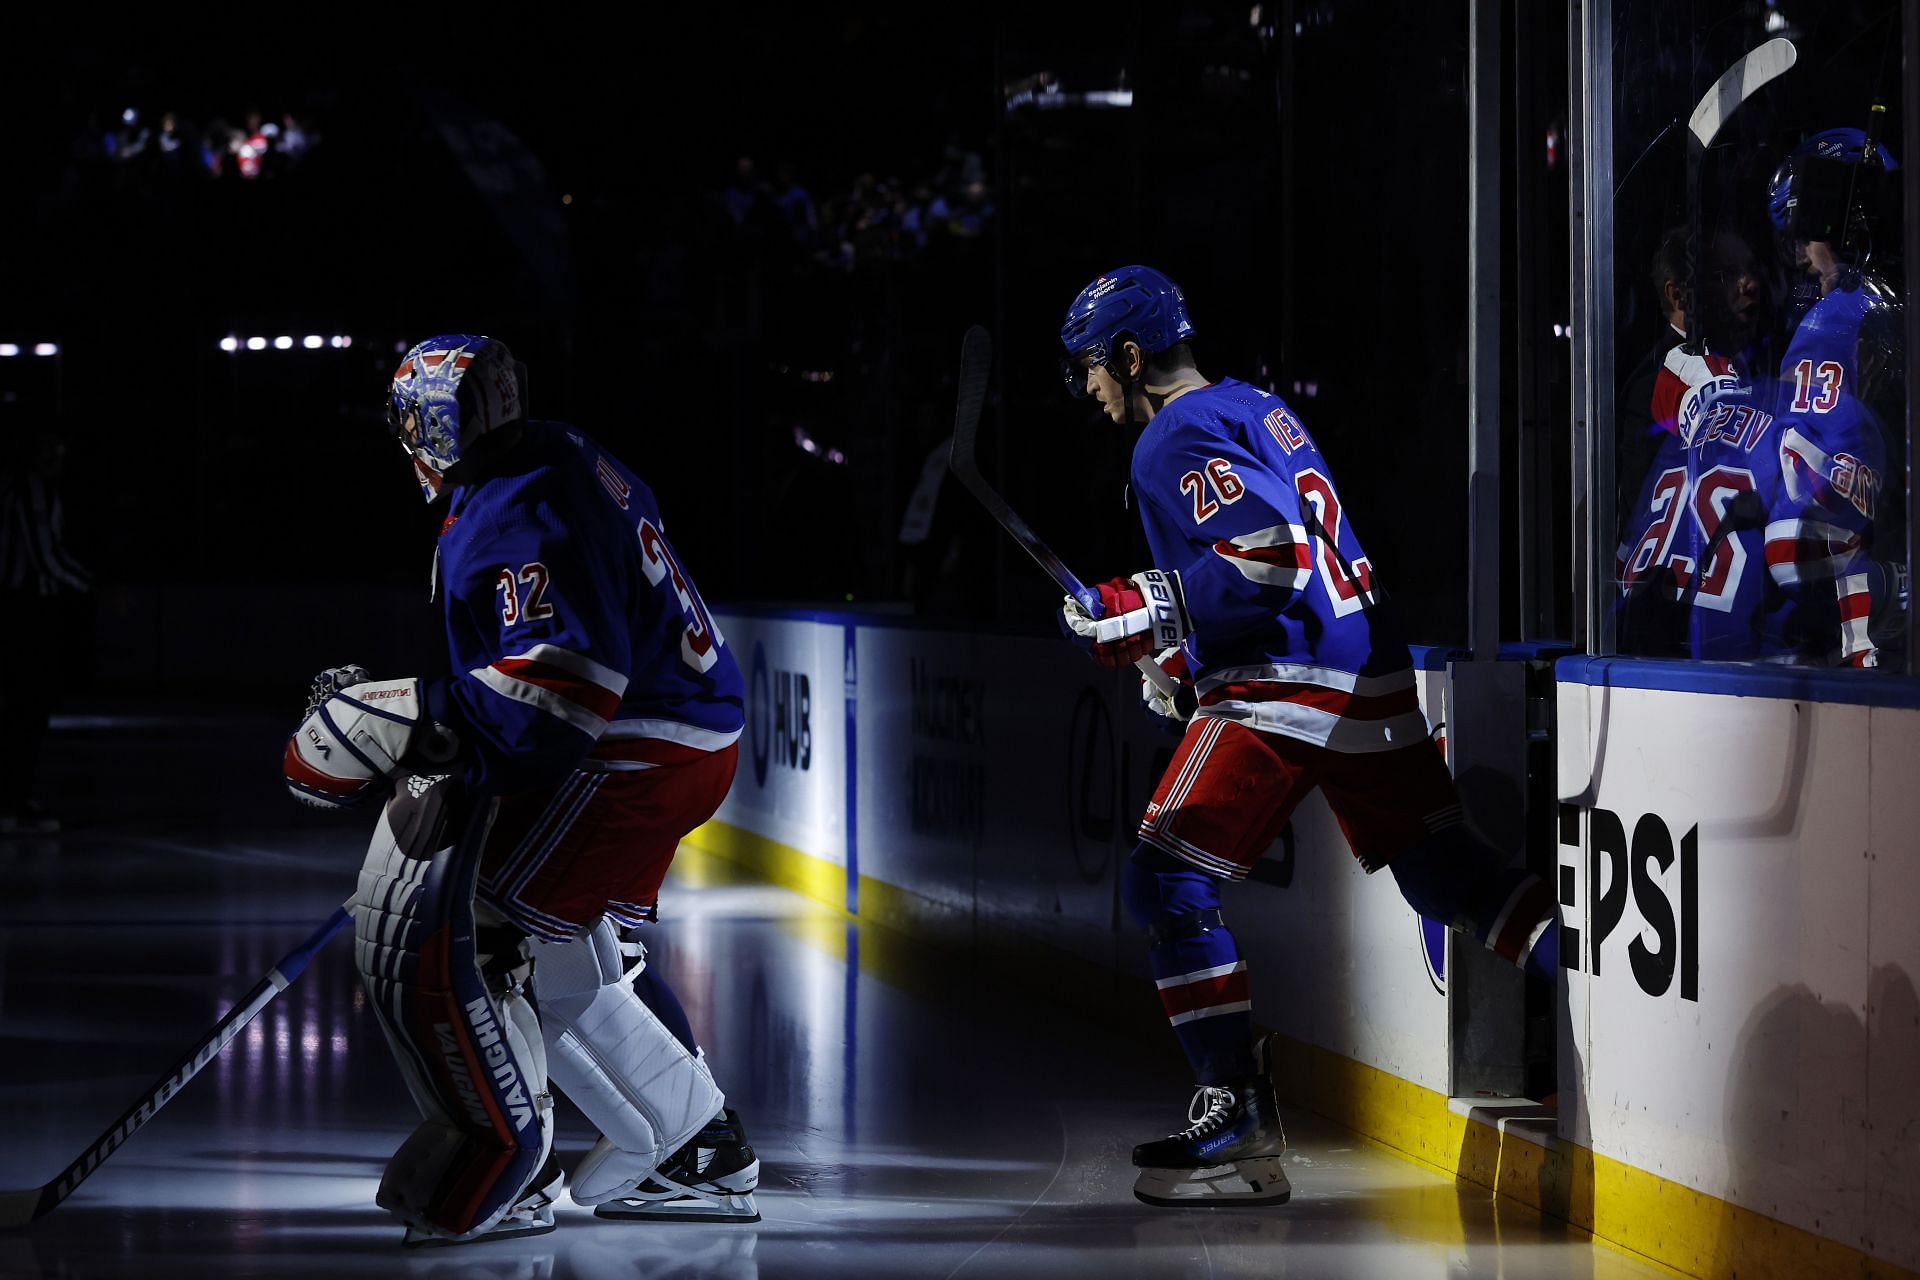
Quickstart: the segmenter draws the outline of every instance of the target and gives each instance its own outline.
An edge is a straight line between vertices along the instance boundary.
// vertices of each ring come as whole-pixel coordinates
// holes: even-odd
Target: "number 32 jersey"
[[[484,793],[508,793],[554,783],[591,755],[599,768],[642,768],[724,748],[737,741],[744,724],[742,681],[737,666],[707,608],[665,536],[655,496],[631,471],[584,434],[562,424],[535,422],[500,474],[455,489],[437,546],[436,593],[443,597],[453,673],[426,690],[431,714],[458,729],[469,752],[465,782]]]
[[[1330,470],[1302,424],[1280,398],[1235,379],[1223,379],[1168,402],[1149,424],[1133,451],[1132,480],[1156,567],[1179,570],[1193,630],[1183,644],[1203,715],[1223,718],[1346,753],[1394,750],[1428,738],[1404,638],[1375,590],[1372,567],[1341,507]]]

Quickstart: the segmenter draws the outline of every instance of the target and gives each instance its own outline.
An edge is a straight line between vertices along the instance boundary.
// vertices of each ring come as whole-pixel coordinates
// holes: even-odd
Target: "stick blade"
[[[1710,146],[1730,116],[1754,93],[1792,67],[1797,59],[1797,50],[1789,39],[1775,38],[1755,48],[1723,73],[1698,104],[1689,118],[1689,130],[1700,147]]]
[[[30,1224],[44,1215],[43,1205],[46,1199],[44,1187],[0,1192],[0,1230],[16,1229]]]

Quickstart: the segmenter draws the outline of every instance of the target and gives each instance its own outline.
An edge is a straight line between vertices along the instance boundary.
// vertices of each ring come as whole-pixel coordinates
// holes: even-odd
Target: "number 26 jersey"
[[[1280,398],[1236,379],[1223,379],[1164,404],[1144,431],[1133,454],[1132,480],[1156,568],[1179,570],[1193,630],[1183,645],[1195,678],[1200,716],[1215,716],[1344,752],[1386,751],[1425,741],[1428,727],[1419,709],[1408,649],[1374,584],[1372,567],[1341,505],[1329,468],[1301,422]]]

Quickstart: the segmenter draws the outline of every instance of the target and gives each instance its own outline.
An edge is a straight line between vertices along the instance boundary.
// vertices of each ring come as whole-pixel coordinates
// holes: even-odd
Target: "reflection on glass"
[[[1615,367],[1628,370],[1616,395],[1614,604],[1621,652],[1649,656],[1886,668],[1902,666],[1907,605],[1904,505],[1906,353],[1903,349],[1897,5],[1884,1],[1807,8],[1804,16],[1728,2],[1688,8],[1624,2],[1615,5]],[[1734,108],[1710,148],[1690,148],[1685,120],[1709,85],[1743,55],[1781,36],[1795,42],[1793,66]]]

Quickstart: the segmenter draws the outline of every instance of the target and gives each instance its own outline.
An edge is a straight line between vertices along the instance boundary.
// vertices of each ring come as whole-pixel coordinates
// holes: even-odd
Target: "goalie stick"
[[[984,326],[970,326],[963,340],[954,430],[948,466],[1006,531],[1064,591],[1095,619],[1102,615],[1099,594],[1085,585],[984,478],[976,463],[977,431],[986,396],[992,361],[992,338]],[[1140,671],[1167,699],[1177,698],[1181,686],[1149,656],[1135,663]]]
[[[1699,178],[1706,151],[1720,134],[1728,119],[1754,94],[1790,69],[1797,61],[1797,50],[1790,40],[1774,38],[1748,52],[1725,71],[1708,90],[1688,117],[1686,274],[1687,298],[1687,350],[1696,354],[1704,350],[1704,338],[1700,328],[1702,307],[1697,302],[1698,265],[1703,230]]]
[[[37,1221],[67,1199],[79,1185],[150,1119],[254,1019],[276,995],[298,978],[316,954],[352,920],[345,906],[340,907],[304,942],[292,949],[181,1058],[55,1178],[40,1187],[0,1192],[0,1229],[17,1228]]]

